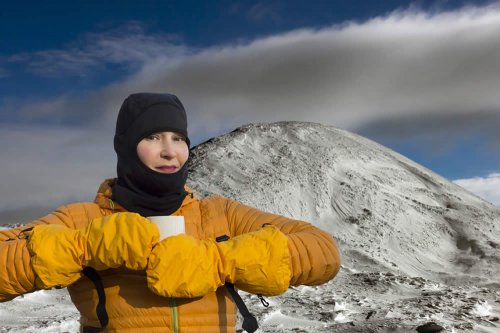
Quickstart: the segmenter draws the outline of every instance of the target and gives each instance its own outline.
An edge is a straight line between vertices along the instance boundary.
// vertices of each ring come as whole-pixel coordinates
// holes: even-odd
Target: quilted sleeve
[[[0,302],[7,301],[12,299],[22,294],[35,291],[35,275],[31,266],[30,258],[30,254],[27,247],[27,240],[30,230],[35,226],[39,224],[62,224],[70,227],[74,227],[74,223],[68,211],[67,207],[62,207],[54,212],[44,217],[26,225],[8,230],[0,230]]]
[[[275,226],[288,237],[288,243],[291,259],[291,285],[316,285],[324,283],[332,279],[338,272],[340,268],[340,254],[335,241],[332,235],[306,222],[287,218],[282,216],[268,213],[259,210],[225,198],[220,199],[225,201],[226,209],[226,213],[231,233],[234,236],[254,231],[260,229],[263,224],[271,224]]]

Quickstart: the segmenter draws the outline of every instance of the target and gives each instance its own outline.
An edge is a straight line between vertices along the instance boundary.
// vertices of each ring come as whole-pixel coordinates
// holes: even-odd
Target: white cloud
[[[362,129],[368,132],[374,126],[380,133],[401,135],[401,129],[407,135],[413,131],[421,134],[456,130],[458,116],[461,126],[495,128],[500,126],[500,95],[495,91],[500,84],[500,49],[497,38],[500,33],[500,7],[492,6],[484,8],[471,8],[456,12],[431,15],[410,12],[398,13],[359,24],[350,24],[317,30],[303,29],[254,41],[250,44],[210,48],[194,54],[175,57],[159,56],[143,65],[141,70],[127,80],[112,87],[113,91],[171,91],[177,93],[188,106],[193,127],[200,129],[205,126],[230,128],[243,122],[286,120],[300,120],[320,122],[350,129]]]
[[[466,179],[460,179],[454,180],[455,183],[463,187],[473,193],[499,207],[500,207],[500,173],[492,173],[485,177],[477,177]]]
[[[105,178],[113,177],[115,173],[116,158],[112,146],[113,133],[108,133],[87,128],[72,128],[28,126],[14,128],[1,126],[0,131],[0,150],[2,154],[0,176],[2,186],[0,192],[1,199],[0,210],[8,210],[26,206],[55,207],[72,201],[93,200],[99,184]]]
[[[468,8],[459,11],[430,15],[418,12],[399,12],[362,23],[353,23],[316,30],[304,29],[256,40],[249,44],[214,47],[196,52],[185,46],[178,46],[179,52],[168,52],[173,46],[159,36],[146,36],[141,29],[134,35],[111,38],[107,36],[93,48],[90,43],[81,51],[95,64],[108,58],[112,61],[133,61],[142,63],[141,70],[128,78],[89,96],[100,95],[102,103],[109,103],[105,96],[112,91],[115,96],[123,96],[136,91],[170,91],[178,94],[188,107],[193,128],[200,130],[207,126],[218,130],[230,128],[245,122],[288,120],[314,121],[369,133],[400,136],[404,135],[456,131],[458,118],[460,131],[470,128],[492,131],[500,126],[500,95],[495,91],[500,84],[500,47],[497,38],[500,33],[500,6]],[[66,107],[61,106],[53,110],[70,110],[75,114],[73,98]],[[87,95],[77,99],[79,105],[86,105]],[[64,63],[60,56],[46,57]],[[38,109],[36,105],[25,109]],[[79,108],[87,113],[89,109]]]

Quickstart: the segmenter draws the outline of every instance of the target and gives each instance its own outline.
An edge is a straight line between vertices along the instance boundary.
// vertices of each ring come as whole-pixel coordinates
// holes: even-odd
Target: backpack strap
[[[82,272],[88,279],[92,281],[96,289],[98,296],[98,303],[96,307],[96,313],[100,323],[102,327],[83,326],[83,333],[99,333],[105,330],[108,324],[109,319],[106,308],[106,297],[101,277],[99,275],[95,269],[90,267],[85,267]]]
[[[255,317],[250,312],[241,297],[235,289],[234,284],[227,282],[225,284],[226,289],[228,290],[236,305],[243,318],[242,328],[249,333],[255,332],[258,328],[258,323]],[[229,240],[229,236],[224,235],[216,238],[216,242],[220,242]]]

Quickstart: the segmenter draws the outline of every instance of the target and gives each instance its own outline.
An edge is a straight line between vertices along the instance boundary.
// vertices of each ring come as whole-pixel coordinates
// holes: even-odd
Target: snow
[[[9,302],[4,303],[0,303],[0,332],[78,332],[79,328],[79,316],[76,309],[69,299],[66,289],[60,289],[58,290],[42,290],[20,296]]]
[[[264,329],[269,326],[275,326],[279,328],[287,328],[304,327],[313,328],[319,326],[324,326],[324,323],[319,321],[309,320],[304,318],[300,318],[289,316],[282,314],[280,310],[277,310],[272,312],[265,316],[262,322],[262,328]]]
[[[485,301],[484,303],[479,303],[475,304],[473,310],[472,309],[472,314],[479,317],[486,317],[491,315],[492,306],[487,303],[489,302]]]
[[[44,333],[67,332],[78,332],[79,328],[79,321],[74,319],[72,319],[67,321],[59,323],[54,323],[49,326],[45,328],[41,328],[38,324],[31,326],[26,329],[26,332],[40,333]]]
[[[461,187],[385,147],[349,132],[313,123],[283,122],[281,123],[248,125],[193,148],[191,152],[189,185],[200,195],[220,194],[267,211],[307,221],[331,233],[336,239],[342,253],[342,270],[335,279],[324,285],[292,287],[282,296],[267,299],[271,306],[263,307],[257,296],[241,293],[251,312],[255,314],[261,326],[260,332],[416,332],[416,327],[433,321],[449,332],[500,332],[500,209],[474,195]],[[0,305],[0,332],[77,332],[78,315],[65,290],[51,290],[31,294]]]

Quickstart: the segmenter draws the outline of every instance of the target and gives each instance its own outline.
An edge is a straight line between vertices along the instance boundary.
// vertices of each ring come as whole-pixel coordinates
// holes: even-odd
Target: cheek
[[[189,156],[189,150],[187,146],[188,145],[184,145],[180,151],[178,156],[179,162],[183,165],[187,160]]]
[[[142,141],[138,144],[137,149],[137,153],[140,160],[146,165],[150,165],[154,160],[154,148],[146,142]]]

